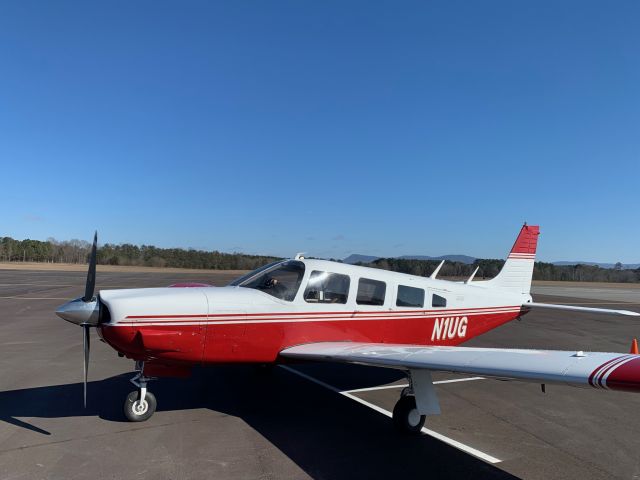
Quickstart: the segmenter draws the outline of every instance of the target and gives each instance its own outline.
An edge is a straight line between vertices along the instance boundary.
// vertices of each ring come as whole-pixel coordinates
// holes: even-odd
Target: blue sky
[[[381,255],[464,253],[481,257],[504,257],[523,221],[541,224],[539,259],[640,262],[640,147],[640,3],[471,1],[407,2],[235,2],[35,2],[18,0],[0,5],[0,234],[21,238],[89,238],[96,227],[103,242],[129,242],[291,256],[299,250],[316,256],[343,257],[350,253]]]

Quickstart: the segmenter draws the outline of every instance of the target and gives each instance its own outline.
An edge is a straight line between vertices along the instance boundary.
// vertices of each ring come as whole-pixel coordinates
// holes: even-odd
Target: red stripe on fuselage
[[[514,313],[521,311],[512,309],[493,312],[476,312],[433,315],[391,316],[366,316],[353,317],[355,316],[343,317],[327,316],[312,318],[307,317],[293,318],[281,318],[277,317],[261,319],[238,319],[218,320],[212,319],[192,320],[173,320],[169,319],[157,320],[146,320],[138,322],[120,322],[109,326],[163,326],[198,325],[245,324],[243,325],[256,324],[281,323],[300,323],[323,322],[358,321],[385,321],[401,319],[430,319],[454,317],[469,317],[483,314]]]
[[[519,310],[490,313],[453,314],[449,310],[436,317],[418,316],[409,317],[389,316],[389,312],[383,312],[387,317],[360,319],[347,318],[336,321],[317,319],[313,322],[289,321],[281,323],[253,322],[222,323],[216,324],[177,325],[139,325],[119,326],[106,324],[99,327],[102,337],[116,349],[137,360],[156,359],[170,364],[191,363],[273,362],[284,348],[305,343],[328,341],[351,341],[362,342],[450,346],[459,344],[516,318],[524,313]],[[440,340],[431,340],[436,320],[444,321],[447,317],[459,318],[456,324],[460,324],[462,318],[467,317],[466,331],[461,335],[462,329],[455,329],[450,337],[448,329]],[[152,331],[155,343],[162,331],[171,332],[172,351],[151,351],[144,348],[144,336]],[[179,345],[175,344],[176,340],[175,331],[183,332]]]
[[[212,314],[194,314],[156,315],[130,315],[125,317],[125,319],[159,319],[196,318],[229,317],[239,317],[276,316],[280,317],[289,316],[318,315],[318,316],[333,315],[387,315],[400,314],[405,315],[409,313],[431,313],[454,314],[472,311],[484,311],[520,308],[522,305],[512,305],[510,306],[502,306],[452,309],[411,310],[391,310],[369,311],[323,311],[319,312],[311,311],[285,312],[234,313],[222,314],[210,313]]]

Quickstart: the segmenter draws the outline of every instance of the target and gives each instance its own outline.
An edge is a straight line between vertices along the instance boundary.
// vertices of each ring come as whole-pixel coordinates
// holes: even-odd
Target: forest
[[[277,257],[176,248],[161,248],[149,245],[115,244],[107,244],[99,246],[97,253],[98,263],[106,265],[139,266],[229,270],[251,270],[278,259]],[[0,262],[87,263],[91,243],[81,240],[58,241],[50,237],[47,241],[29,240],[16,240],[10,237],[0,237]],[[640,282],[640,269],[632,270],[619,268],[608,269],[586,265],[555,265],[551,263],[536,262],[534,269],[534,280],[618,282],[626,283]],[[476,279],[486,279],[494,277],[502,267],[504,260],[498,259],[478,259],[472,264],[450,261],[446,261],[439,274],[439,278],[466,278],[479,266]],[[421,276],[429,276],[440,262],[436,261],[394,258],[382,258],[369,263],[359,265],[396,271]]]
[[[278,259],[275,257],[219,252],[177,248],[162,248],[146,245],[139,246],[130,244],[121,244],[117,245],[108,243],[98,247],[97,254],[97,263],[108,265],[187,268],[200,269],[241,270],[251,270]],[[90,251],[91,243],[81,240],[58,241],[51,238],[46,241],[30,240],[16,240],[10,237],[0,237],[0,262],[35,262],[58,263],[86,263]]]
[[[555,265],[551,263],[536,262],[534,267],[533,280],[575,281],[604,282],[618,282],[625,283],[640,282],[640,269],[632,270],[619,268],[607,269],[596,266],[584,265]],[[475,279],[488,279],[497,275],[505,261],[501,259],[478,259],[472,264],[465,264],[460,262],[446,261],[438,274],[439,278],[467,278],[472,274],[476,267],[479,267]],[[432,260],[419,260],[392,258],[385,258],[359,265],[384,269],[421,276],[427,276],[431,274],[440,262]]]

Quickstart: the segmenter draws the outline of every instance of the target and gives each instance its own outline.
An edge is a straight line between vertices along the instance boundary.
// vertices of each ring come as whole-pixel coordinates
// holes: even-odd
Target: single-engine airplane
[[[302,255],[265,265],[220,288],[202,284],[176,284],[166,288],[103,290],[95,295],[97,232],[94,237],[84,297],[63,304],[56,312],[59,317],[83,327],[85,406],[91,326],[96,328],[99,336],[122,356],[135,360],[137,374],[131,381],[137,387],[125,399],[124,413],[131,422],[147,420],[156,410],[156,399],[146,386],[154,377],[187,376],[192,366],[231,363],[276,363],[291,360],[338,361],[404,370],[409,381],[393,411],[393,423],[401,432],[419,433],[428,415],[441,413],[430,372],[443,371],[547,384],[555,383],[594,388],[640,392],[640,355],[597,352],[458,347],[461,343],[518,318],[534,308],[638,316],[631,311],[533,303],[530,292],[539,227],[524,224],[500,273],[490,280],[474,280],[475,272],[464,283],[437,279],[442,262],[428,278],[316,259],[305,259]]]

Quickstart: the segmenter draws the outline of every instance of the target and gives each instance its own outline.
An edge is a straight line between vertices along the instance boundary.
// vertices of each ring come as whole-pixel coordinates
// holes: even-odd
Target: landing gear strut
[[[144,376],[144,362],[136,362],[136,370],[139,372],[130,380],[138,389],[128,394],[124,403],[124,414],[129,421],[136,422],[144,421],[150,418],[156,410],[157,403],[155,397],[151,392],[147,390],[147,384],[152,378]]]

